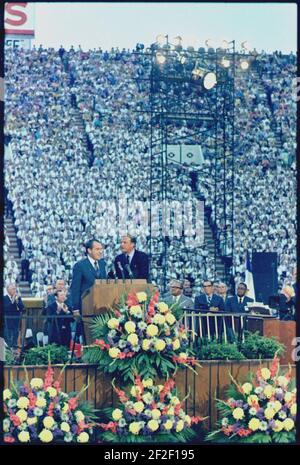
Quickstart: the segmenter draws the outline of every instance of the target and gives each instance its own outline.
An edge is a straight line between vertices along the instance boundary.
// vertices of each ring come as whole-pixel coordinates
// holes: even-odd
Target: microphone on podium
[[[128,272],[129,276],[131,280],[131,282],[134,277],[131,269],[129,264],[126,264],[125,267]]]
[[[120,269],[122,276],[123,283],[125,281],[125,277],[124,270],[122,266],[120,261],[118,261],[117,264],[119,269]]]

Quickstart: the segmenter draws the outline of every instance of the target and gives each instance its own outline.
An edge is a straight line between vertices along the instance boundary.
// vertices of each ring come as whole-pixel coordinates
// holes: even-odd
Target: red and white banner
[[[4,20],[5,24],[5,35],[12,35],[25,36],[28,38],[34,38],[34,23],[35,3],[24,3],[5,3],[5,16]]]

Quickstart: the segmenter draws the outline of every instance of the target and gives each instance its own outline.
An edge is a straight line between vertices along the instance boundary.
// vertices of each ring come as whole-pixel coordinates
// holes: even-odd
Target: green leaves
[[[48,365],[48,358],[50,358],[51,364],[65,364],[69,359],[67,346],[60,346],[56,344],[51,344],[44,347],[35,347],[30,349],[26,354],[24,360],[24,365]]]
[[[270,338],[260,336],[258,332],[255,333],[245,332],[245,341],[242,343],[240,343],[238,348],[245,358],[250,359],[264,359],[273,358],[277,350],[279,356],[283,355],[285,351],[284,345],[277,341],[274,337]]]

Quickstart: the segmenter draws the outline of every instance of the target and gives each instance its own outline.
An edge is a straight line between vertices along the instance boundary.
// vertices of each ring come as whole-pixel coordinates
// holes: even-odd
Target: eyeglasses
[[[181,289],[181,287],[177,286],[170,286],[171,289]]]
[[[204,288],[208,287],[212,287],[212,285],[203,285]]]

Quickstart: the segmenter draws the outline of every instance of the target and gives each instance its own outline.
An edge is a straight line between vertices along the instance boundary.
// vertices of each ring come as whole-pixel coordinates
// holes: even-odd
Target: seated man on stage
[[[195,297],[195,310],[200,310],[208,312],[224,311],[225,307],[224,300],[218,295],[213,292],[213,282],[209,280],[203,281],[203,293]]]
[[[173,281],[172,279],[169,286],[170,292],[166,294],[163,296],[163,300],[170,306],[174,304],[177,304],[180,308],[185,309],[193,309],[194,307],[194,303],[192,299],[188,297],[183,294],[183,282],[174,279]]]
[[[96,239],[91,239],[85,243],[86,253],[87,257],[81,260],[74,265],[71,287],[71,297],[73,312],[81,311],[82,305],[81,299],[83,294],[86,290],[94,285],[96,279],[106,279],[106,264],[104,259],[102,258],[103,248],[100,242]]]
[[[247,291],[248,291],[246,283],[242,282],[238,284],[237,291],[237,295],[228,298],[226,302],[226,311],[229,313],[245,313],[247,304],[253,302],[254,300],[246,295]],[[229,342],[235,342],[236,338],[233,327],[232,318],[229,316],[226,320],[226,324],[228,335]],[[240,335],[240,326],[238,332]]]
[[[213,292],[213,282],[210,280],[205,280],[202,286],[204,292],[195,298],[195,311],[215,313],[221,312],[225,310],[225,306],[224,301],[221,297]],[[203,337],[211,336],[211,338],[215,338],[218,329],[218,337],[221,338],[222,336],[222,320],[218,319],[216,329],[216,323],[214,318],[209,318],[209,329],[207,326],[207,322],[203,318],[203,331],[202,333]],[[196,317],[196,325],[195,330],[198,335],[200,335],[199,319]]]
[[[247,290],[248,291],[246,283],[242,282],[238,284],[237,293],[237,295],[232,297],[228,298],[226,304],[226,311],[232,313],[242,313],[246,311],[245,308],[247,304],[253,302],[253,299],[247,296],[246,297]]]
[[[122,236],[121,245],[122,254],[120,254],[115,258],[114,265],[116,274],[119,279],[144,279],[148,280],[149,276],[149,260],[147,254],[136,249],[136,238],[130,235],[127,235],[123,237]]]

